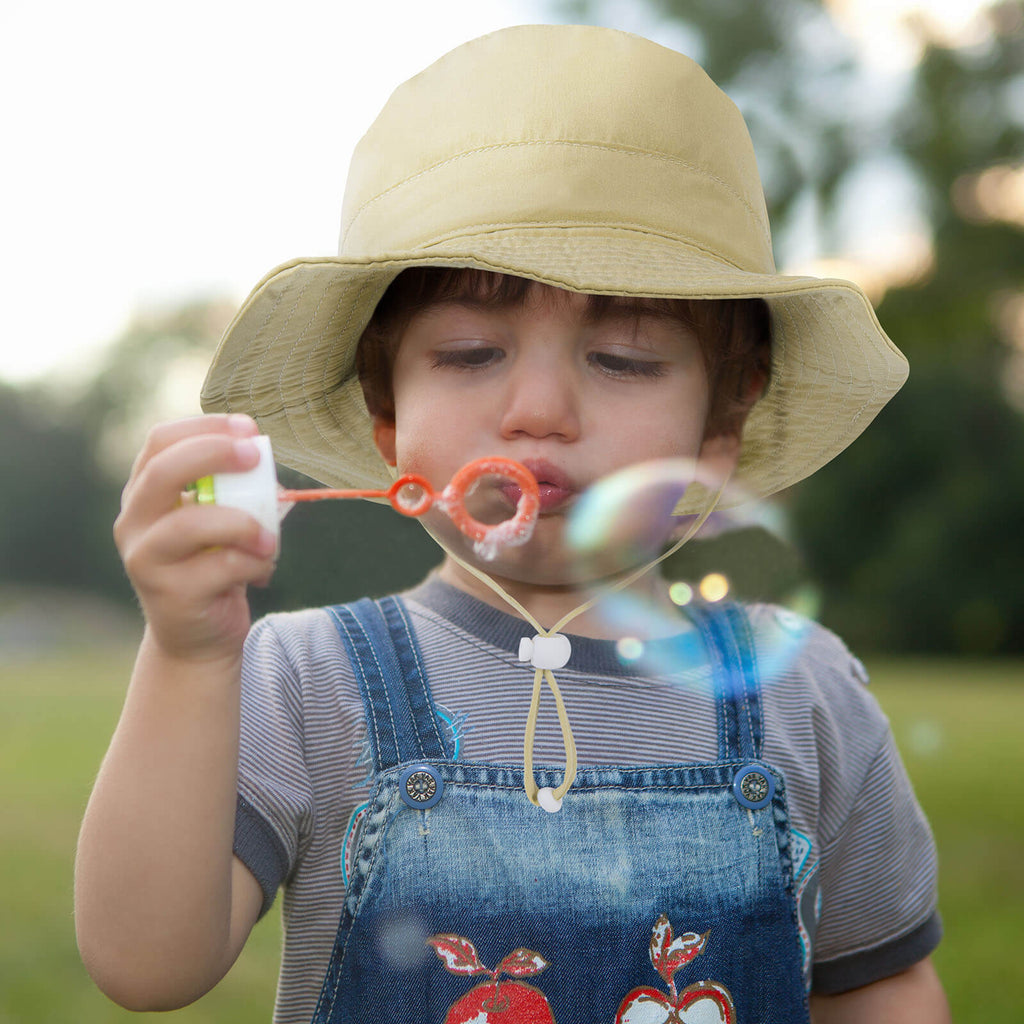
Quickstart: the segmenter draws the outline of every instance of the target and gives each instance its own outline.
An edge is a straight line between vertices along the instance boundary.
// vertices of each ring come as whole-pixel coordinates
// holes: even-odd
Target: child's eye
[[[665,372],[665,365],[659,361],[637,359],[606,352],[595,352],[590,355],[590,361],[604,372],[615,376],[650,377],[661,377]]]
[[[504,352],[498,347],[473,347],[456,349],[438,350],[432,354],[432,367],[437,368],[449,368],[470,370],[489,366],[499,362],[504,358]]]

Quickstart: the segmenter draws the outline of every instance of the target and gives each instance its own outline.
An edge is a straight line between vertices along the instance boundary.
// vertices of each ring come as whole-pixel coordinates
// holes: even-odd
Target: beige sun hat
[[[907,378],[907,361],[883,332],[864,293],[848,281],[777,275],[761,183],[749,134],[737,108],[691,59],[633,34],[598,27],[549,25],[508,28],[461,45],[397,89],[354,152],[344,200],[338,257],[295,260],[275,268],[256,286],[225,334],[201,392],[204,410],[249,413],[272,439],[277,460],[332,487],[387,487],[394,474],[378,455],[354,365],[357,342],[385,289],[404,268],[423,265],[471,267],[511,274],[582,293],[691,298],[764,297],[773,312],[773,361],[770,385],[747,419],[736,483],[750,498],[775,493],[816,471],[855,439]],[[685,506],[695,512],[705,497],[690,490]]]

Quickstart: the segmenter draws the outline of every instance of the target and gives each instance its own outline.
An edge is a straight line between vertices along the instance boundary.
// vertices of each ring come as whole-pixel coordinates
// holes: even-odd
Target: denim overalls
[[[759,761],[762,733],[757,673],[746,617],[735,605],[687,609],[713,665],[718,709],[719,758],[715,763],[581,768],[558,813],[548,813],[527,801],[521,767],[454,761],[450,734],[437,714],[401,600],[388,598],[330,609],[360,680],[376,783],[356,836],[353,864],[335,944],[315,1016],[315,1023],[502,1024],[797,1024],[808,1020],[793,891],[789,829],[782,777]],[[562,771],[542,768],[535,772],[539,786],[558,786]]]

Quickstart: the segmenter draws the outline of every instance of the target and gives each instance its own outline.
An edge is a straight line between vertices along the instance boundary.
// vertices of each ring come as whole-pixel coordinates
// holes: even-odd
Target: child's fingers
[[[190,660],[238,656],[250,625],[250,612],[245,591],[249,585],[266,585],[273,573],[275,564],[269,559],[259,558],[242,549],[231,547],[210,547],[194,553],[189,559],[159,567],[148,580],[148,585],[138,591],[148,627],[163,650],[177,657]]]
[[[176,563],[168,570],[165,581],[166,591],[184,599],[189,604],[197,607],[234,588],[250,585],[265,585],[273,574],[275,567],[274,559],[255,555],[243,549],[230,547],[205,548],[184,561]]]
[[[228,506],[183,506],[160,518],[146,530],[127,533],[121,552],[126,571],[133,581],[144,587],[149,579],[167,567],[187,561],[199,553],[211,549],[226,549],[239,551],[259,561],[272,563],[277,548],[275,536],[245,512]]]
[[[151,428],[142,448],[135,460],[130,473],[127,486],[131,487],[140,473],[157,454],[186,439],[203,435],[220,435],[243,438],[255,436],[259,431],[253,418],[243,414],[211,414],[160,423]]]
[[[149,523],[168,513],[180,505],[182,492],[194,481],[209,474],[240,472],[252,469],[259,462],[259,451],[250,437],[240,437],[225,433],[203,434],[186,437],[152,455],[139,469],[137,475],[126,487],[122,497],[122,528]]]

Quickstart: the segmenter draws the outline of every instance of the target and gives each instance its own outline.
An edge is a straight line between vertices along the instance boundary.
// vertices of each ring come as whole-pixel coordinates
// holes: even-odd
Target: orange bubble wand
[[[532,473],[520,463],[498,456],[477,459],[462,467],[439,494],[424,477],[414,474],[401,475],[388,489],[339,489],[333,488],[287,489],[278,486],[269,437],[253,438],[260,450],[261,461],[252,471],[203,477],[191,487],[199,503],[213,503],[241,508],[251,513],[273,532],[278,533],[282,505],[287,510],[293,503],[358,498],[387,500],[396,511],[407,516],[421,516],[436,505],[446,513],[458,529],[473,542],[476,554],[489,560],[494,558],[500,546],[524,544],[532,534],[540,506],[538,483]],[[507,479],[518,487],[519,495],[513,517],[496,524],[486,524],[473,517],[466,508],[465,499],[480,480],[489,475]]]

